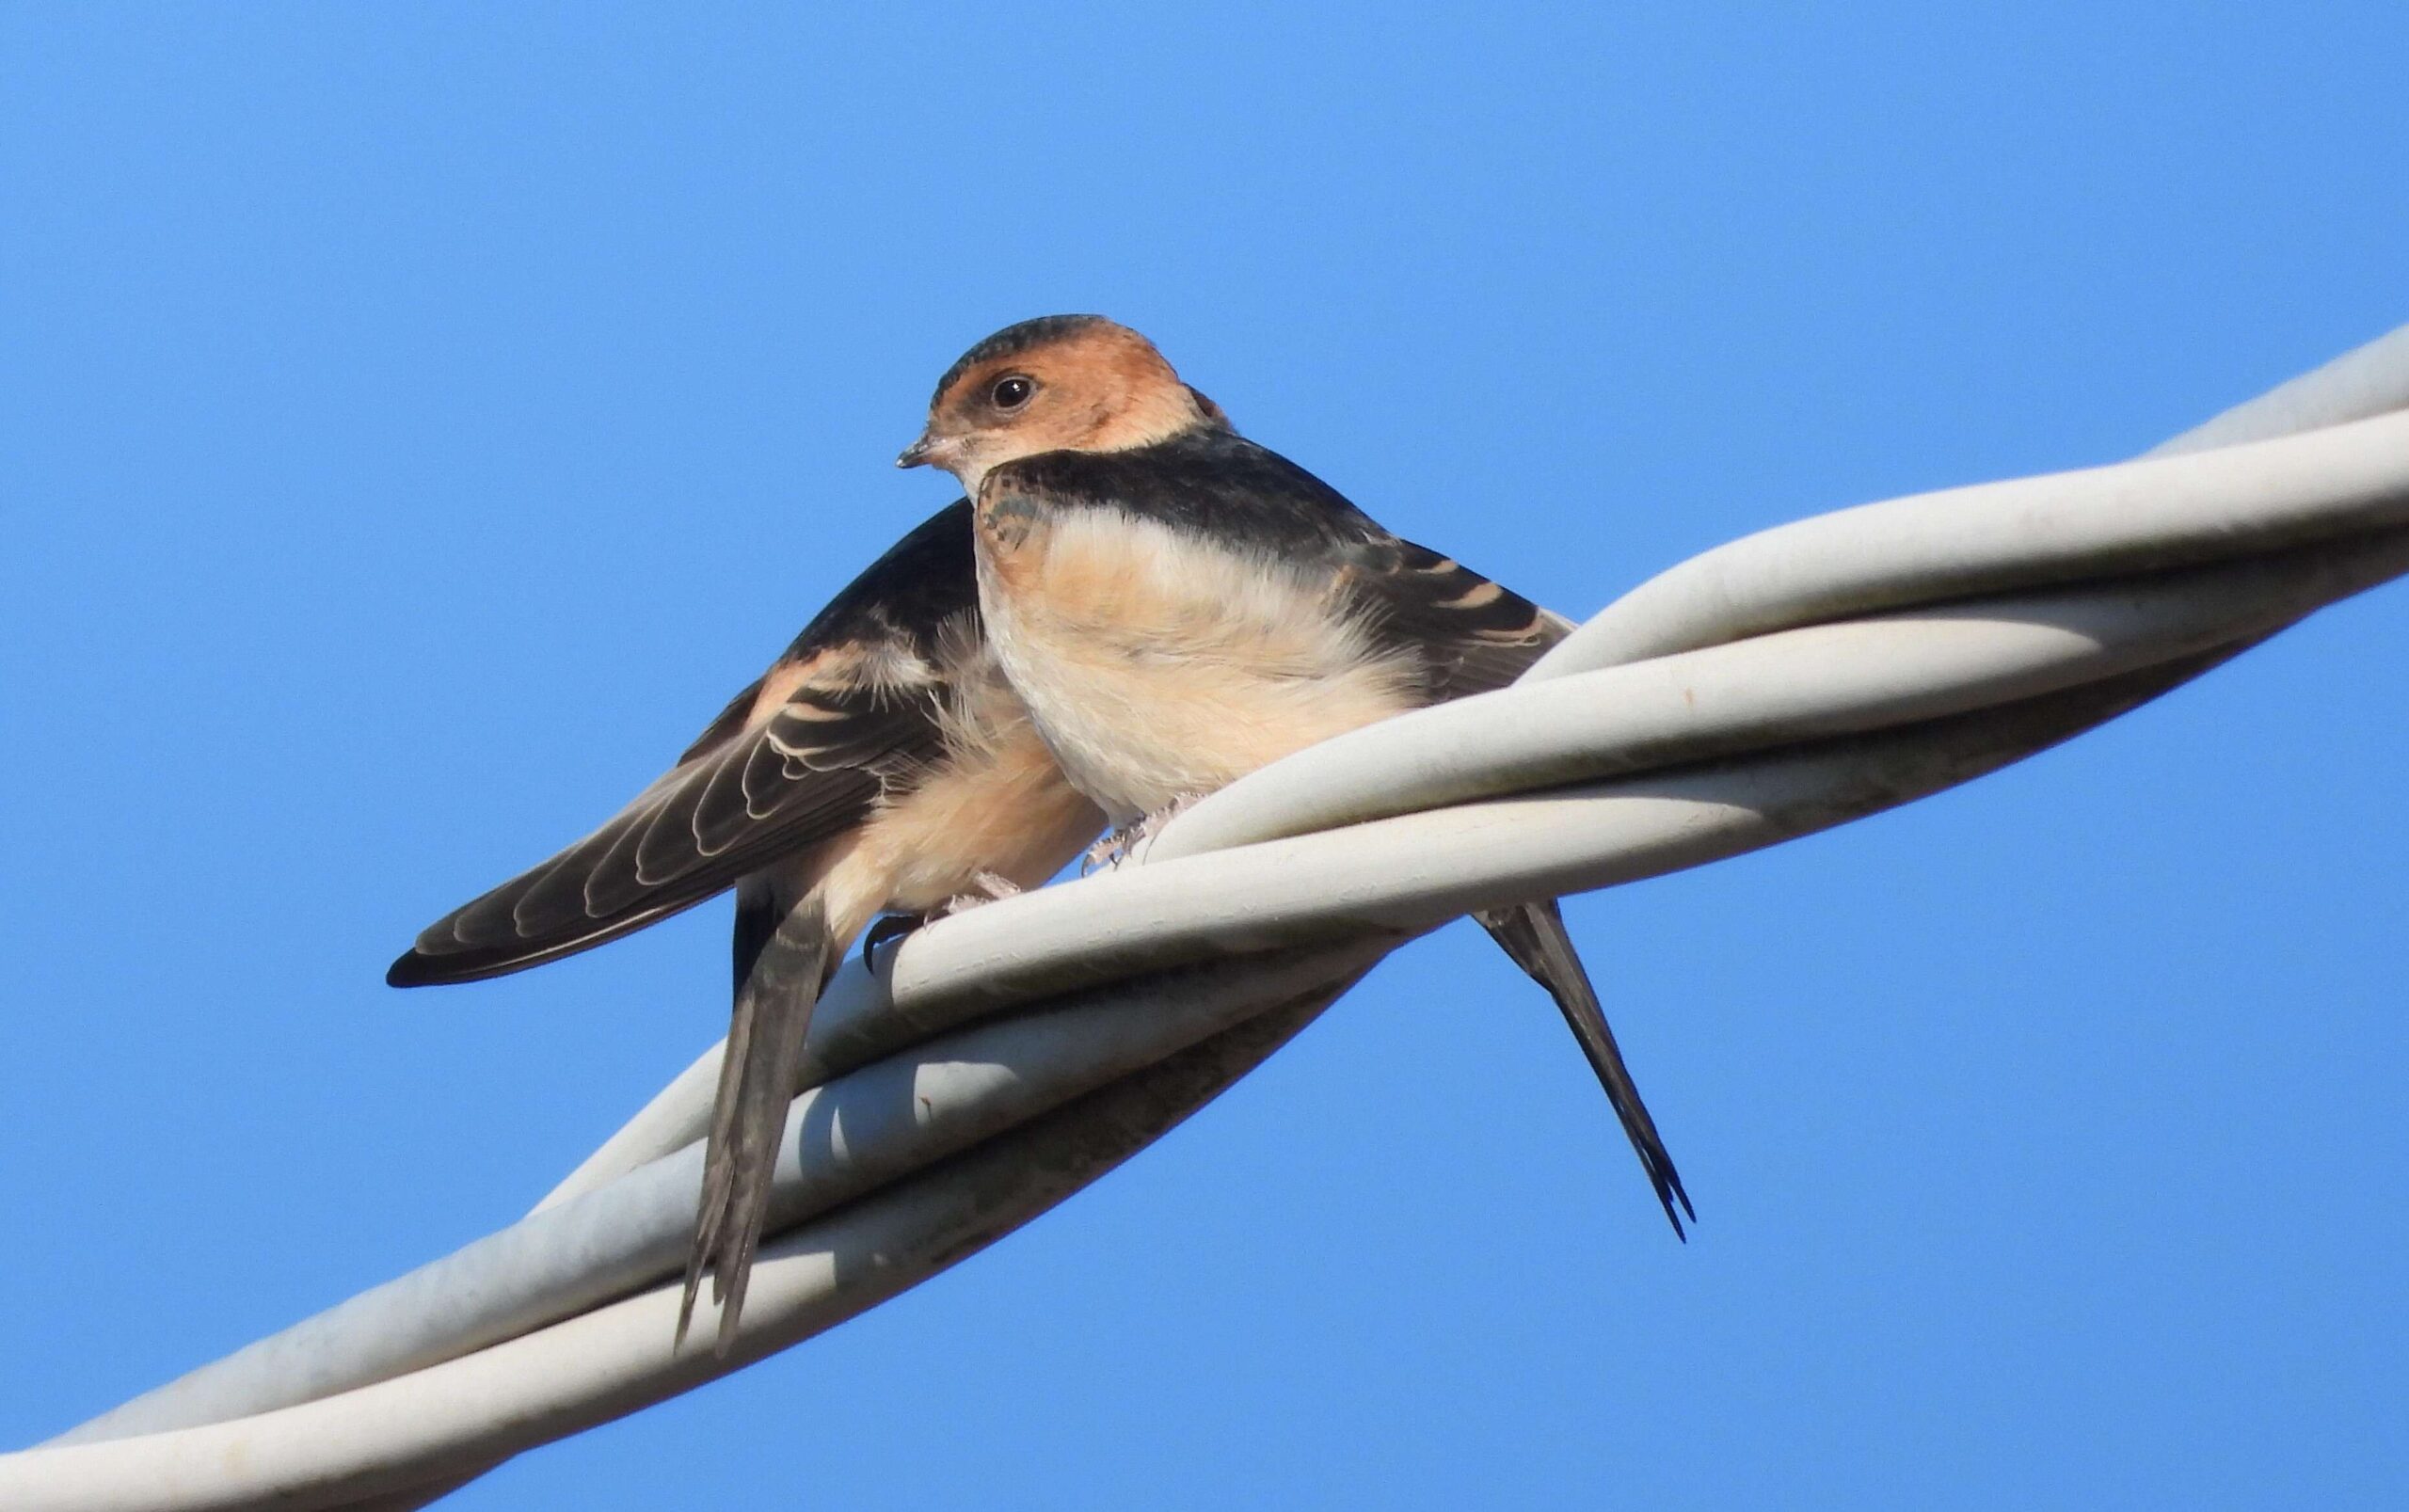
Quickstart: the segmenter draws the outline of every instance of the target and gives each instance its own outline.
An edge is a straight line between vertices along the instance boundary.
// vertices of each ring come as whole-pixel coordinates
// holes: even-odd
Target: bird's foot
[[[924,914],[890,914],[876,919],[863,934],[862,956],[864,966],[875,974],[879,966],[875,952],[888,944],[898,942],[936,919],[952,916],[987,903],[1018,895],[1023,889],[1007,878],[982,869],[970,878],[970,889],[956,895]]]
[[[1081,876],[1116,867],[1125,852],[1126,838],[1134,826],[1126,826],[1107,832],[1082,854],[1080,867]]]
[[[989,903],[1019,895],[1023,890],[1018,884],[994,872],[981,870],[971,876],[971,890],[955,895],[932,914],[931,917],[951,916]]]
[[[1108,834],[1086,851],[1081,867],[1083,875],[1101,869],[1114,869],[1126,863],[1141,860],[1147,848],[1170,821],[1202,796],[1191,793],[1179,795],[1164,806]]]
[[[875,920],[864,933],[861,949],[864,967],[874,975],[879,970],[875,953],[880,947],[892,942],[899,942],[929,922],[933,915],[889,914]]]

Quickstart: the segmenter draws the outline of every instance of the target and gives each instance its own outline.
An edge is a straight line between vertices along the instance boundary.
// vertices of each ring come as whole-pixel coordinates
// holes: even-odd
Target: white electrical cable
[[[1712,550],[1645,583],[1583,627],[1514,690],[1409,715],[1282,761],[1180,814],[1130,867],[946,919],[903,943],[885,981],[850,963],[817,1013],[779,1174],[774,1224],[733,1354],[722,1361],[699,1340],[673,1358],[667,1345],[717,1052],[694,1063],[522,1222],[155,1391],[46,1446],[0,1457],[0,1504],[14,1508],[415,1507],[518,1451],[646,1405],[821,1330],[959,1259],[1100,1175],[1252,1066],[1398,942],[1470,910],[1608,885],[1763,847],[1959,783],[2121,712],[2331,601],[2409,570],[2409,413],[2406,326],[2129,464],[1897,500],[1797,522]]]

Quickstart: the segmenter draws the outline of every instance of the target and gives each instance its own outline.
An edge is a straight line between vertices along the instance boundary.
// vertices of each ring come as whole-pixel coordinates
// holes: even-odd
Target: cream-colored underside
[[[982,875],[999,877],[1024,889],[1040,886],[1077,856],[1104,826],[1103,815],[1066,778],[1003,675],[991,647],[966,624],[949,637],[941,670],[922,668],[914,681],[941,676],[951,692],[943,710],[943,756],[855,829],[777,868],[776,886],[793,896],[816,889],[840,947],[880,913],[925,914],[963,895],[978,896]]]
[[[872,874],[885,879],[885,908],[907,913],[924,913],[960,895],[974,894],[981,873],[992,874],[1025,889],[1041,885],[1081,851],[1104,825],[1102,814],[1067,779],[1040,736],[1025,706],[1014,697],[989,648],[981,648],[975,669],[958,664],[952,670],[954,694],[946,712],[945,760],[876,817],[865,834],[859,859]]]
[[[1261,553],[1221,546],[1116,510],[1087,508],[1032,521],[1015,542],[981,525],[978,560],[980,591],[989,639],[1069,777],[1119,824],[1209,791],[1295,750],[1414,706],[1418,680],[1410,661],[1378,653],[1360,625],[1340,612],[1328,579]]]

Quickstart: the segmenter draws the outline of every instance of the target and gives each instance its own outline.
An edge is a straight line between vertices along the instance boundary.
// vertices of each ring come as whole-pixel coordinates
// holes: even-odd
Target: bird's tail
[[[1679,1175],[1623,1059],[1587,972],[1565,928],[1556,901],[1550,900],[1475,915],[1505,952],[1553,996],[1603,1086],[1678,1236],[1686,1240],[1682,1216],[1697,1218]]]
[[[724,1355],[734,1338],[753,1261],[765,1225],[773,1180],[811,1011],[841,948],[817,889],[790,903],[774,884],[749,881],[739,888],[735,939],[736,997],[707,1145],[702,1188],[675,1342],[682,1345],[708,1268],[720,1317],[716,1347]]]

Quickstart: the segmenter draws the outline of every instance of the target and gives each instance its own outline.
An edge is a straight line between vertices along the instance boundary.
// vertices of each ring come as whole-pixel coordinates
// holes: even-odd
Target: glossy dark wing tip
[[[456,952],[438,953],[427,950],[423,942],[400,956],[389,967],[384,980],[391,988],[407,988],[471,982],[512,973],[571,952],[557,947],[533,951],[526,949],[465,948]]]
[[[478,943],[463,943],[446,934],[459,915],[448,916],[421,935],[418,941],[389,966],[385,979],[389,987],[403,988],[467,983],[509,975],[593,948],[706,899],[710,893],[692,898],[665,898],[649,906],[594,922],[580,932],[562,930],[541,936]],[[430,939],[450,946],[446,948],[429,948]]]
[[[535,936],[509,934],[499,939],[462,939],[455,926],[468,909],[439,918],[386,969],[387,987],[450,987],[457,982],[483,982],[598,947],[702,901],[705,898],[675,898],[591,923],[585,930],[558,930]]]
[[[432,958],[423,955],[414,947],[395,960],[389,967],[385,976],[386,985],[395,988],[407,988],[437,984],[448,979]]]

